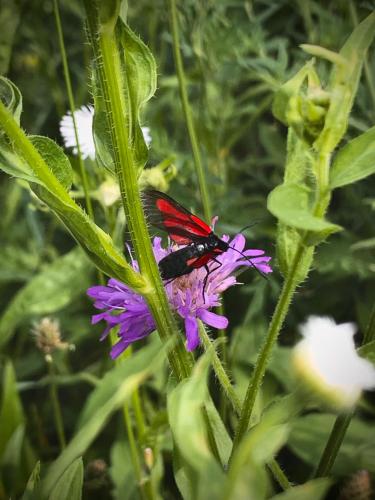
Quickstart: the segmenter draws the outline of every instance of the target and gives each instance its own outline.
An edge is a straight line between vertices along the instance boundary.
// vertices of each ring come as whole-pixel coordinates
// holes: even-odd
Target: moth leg
[[[203,286],[202,295],[203,299],[203,303],[205,303],[205,289],[210,271],[206,263],[204,266],[204,267],[206,271],[206,275],[204,279]]]

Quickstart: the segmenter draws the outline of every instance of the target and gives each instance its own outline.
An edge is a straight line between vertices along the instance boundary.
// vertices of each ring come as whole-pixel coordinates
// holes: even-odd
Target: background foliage
[[[153,448],[154,462],[150,465],[141,454],[141,475],[165,498],[178,498],[188,483],[172,462],[172,442],[167,420],[165,394],[168,369],[160,362],[149,363],[156,354],[155,339],[134,356],[130,365],[113,367],[108,357],[109,344],[97,342],[102,328],[89,324],[93,308],[84,291],[98,280],[95,271],[62,224],[40,203],[24,182],[1,175],[0,321],[1,374],[0,439],[1,483],[0,498],[22,494],[38,459],[43,471],[60,454],[48,386],[52,375],[31,334],[33,324],[48,314],[59,320],[64,340],[75,346],[75,350],[54,353],[55,378],[62,409],[64,430],[73,450],[85,455],[71,464],[62,483],[55,482],[55,498],[68,498],[83,486],[84,498],[133,498],[138,492],[121,412],[116,411],[141,381],[148,380],[141,389],[148,425],[146,434],[140,437],[141,449]],[[266,209],[267,194],[282,181],[286,150],[286,127],[274,119],[271,108],[274,92],[310,58],[298,47],[302,43],[317,44],[337,52],[357,23],[371,11],[371,2],[268,1],[240,2],[227,0],[202,2],[190,0],[180,5],[181,44],[190,97],[215,213],[220,217],[216,232],[235,234],[242,227],[257,221],[246,233],[251,247],[266,248],[267,254],[275,256],[276,221]],[[337,322],[355,321],[363,334],[375,299],[374,274],[374,177],[334,191],[329,220],[345,228],[319,247],[309,280],[301,284],[266,376],[258,411],[294,385],[289,372],[289,347],[298,339],[298,326],[309,313],[333,316]],[[51,0],[16,1],[3,0],[1,10],[0,71],[14,82],[23,94],[22,127],[30,134],[47,136],[62,144],[57,125],[68,107]],[[172,156],[177,173],[171,184],[170,194],[199,215],[201,209],[191,152],[179,98],[167,12],[163,0],[128,2],[128,23],[154,53],[158,70],[158,88],[142,117],[153,137],[147,168]],[[223,304],[231,323],[228,332],[228,364],[241,396],[246,389],[246,382],[279,291],[281,279],[277,264],[269,282],[261,282],[250,272],[240,276],[245,285],[229,291]],[[301,483],[309,478],[327,439],[334,416],[311,411],[293,421],[287,433],[279,429],[273,439],[281,448],[279,460],[291,481]],[[375,473],[375,449],[371,430],[374,408],[371,398],[365,399],[357,413],[334,468],[334,481],[329,494],[334,498],[349,476],[362,469]],[[83,28],[83,9],[78,1],[61,0],[60,7],[76,105],[90,103],[90,54]],[[375,112],[374,60],[372,48],[362,76],[345,140],[354,138],[374,124]],[[182,388],[173,390],[168,410],[174,417],[173,435],[182,437],[199,432],[199,421],[191,430],[174,412],[181,399],[187,412],[205,398],[198,376]],[[122,252],[124,233],[119,204],[106,209],[97,201],[94,205],[97,223],[112,235]],[[92,162],[86,161],[92,195],[107,175]],[[79,203],[83,201],[76,157],[70,156],[74,176],[73,191]],[[259,473],[260,489],[267,497],[278,492],[278,487]],[[224,405],[216,380],[212,377],[209,382],[216,404]],[[200,450],[188,449],[184,451],[193,464],[201,462]],[[328,77],[329,63],[317,60],[318,74]],[[212,470],[207,481],[220,480],[221,471]],[[258,468],[269,458],[267,453],[256,462]],[[244,498],[240,490],[231,492],[232,498]],[[49,470],[51,485],[59,477]],[[323,483],[321,496],[329,486]],[[67,454],[65,467],[72,463]],[[230,413],[226,424],[233,425]],[[207,371],[203,359],[201,369]]]

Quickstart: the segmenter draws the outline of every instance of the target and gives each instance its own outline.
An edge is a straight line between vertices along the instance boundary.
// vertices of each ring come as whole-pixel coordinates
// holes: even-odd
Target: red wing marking
[[[211,228],[203,221],[198,217],[191,213],[171,198],[165,194],[154,190],[149,190],[144,193],[146,210],[150,223],[168,233],[172,240],[179,244],[190,244],[199,239],[208,237],[212,232]]]

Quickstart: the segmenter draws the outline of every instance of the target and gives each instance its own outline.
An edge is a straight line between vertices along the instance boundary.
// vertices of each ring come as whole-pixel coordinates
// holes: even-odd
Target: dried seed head
[[[49,356],[54,350],[62,350],[71,349],[74,347],[68,343],[61,340],[61,334],[59,320],[48,317],[44,317],[38,322],[34,324],[31,332],[35,339],[36,344],[39,350],[45,354]]]

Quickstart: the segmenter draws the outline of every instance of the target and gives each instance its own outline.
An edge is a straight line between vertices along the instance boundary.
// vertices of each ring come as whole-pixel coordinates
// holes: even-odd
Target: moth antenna
[[[253,268],[257,271],[260,276],[268,281],[269,281],[269,279],[266,274],[259,270],[255,264],[245,255],[240,251],[236,249],[233,247],[229,246],[229,248],[230,248],[238,253],[250,263]]]

